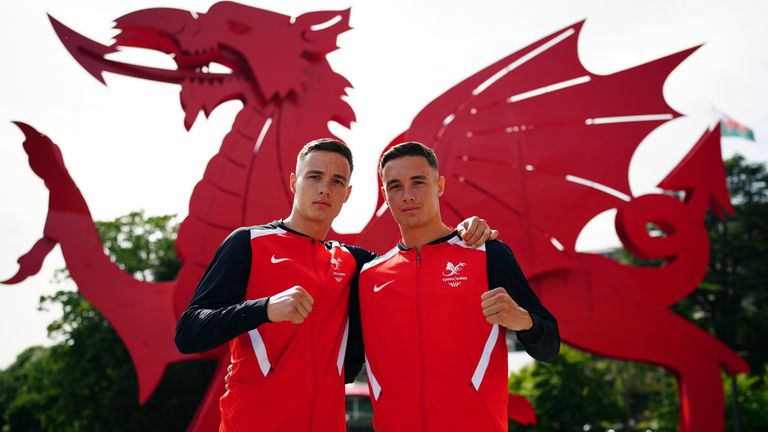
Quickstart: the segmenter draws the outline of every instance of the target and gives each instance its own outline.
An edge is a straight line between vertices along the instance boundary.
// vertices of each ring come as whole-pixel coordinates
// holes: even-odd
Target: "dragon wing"
[[[576,239],[583,226],[599,212],[620,206],[631,198],[627,174],[631,157],[643,138],[655,128],[680,115],[664,102],[662,87],[669,73],[697,48],[690,49],[609,75],[596,75],[585,69],[578,58],[577,44],[583,21],[549,35],[479,71],[439,96],[418,114],[407,131],[398,137],[398,141],[418,141],[435,149],[441,164],[440,171],[449,181],[441,202],[443,218],[449,222],[456,222],[469,215],[480,214],[502,231],[504,239],[515,251],[520,251],[519,260],[529,276],[560,268],[572,267]],[[379,246],[375,239],[393,237],[387,230],[394,224],[380,211],[361,236],[360,243]]]

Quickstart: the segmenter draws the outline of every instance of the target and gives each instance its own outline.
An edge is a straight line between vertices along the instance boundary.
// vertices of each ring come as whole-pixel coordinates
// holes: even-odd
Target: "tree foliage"
[[[41,297],[40,307],[61,306],[63,314],[48,326],[49,336],[59,343],[47,348],[34,347],[23,352],[7,370],[0,372],[0,410],[2,431],[87,431],[184,430],[191,419],[213,371],[213,364],[206,362],[187,362],[171,365],[158,389],[144,406],[138,405],[138,387],[136,374],[127,351],[116,333],[94,307],[75,291],[61,290],[52,295]],[[146,217],[143,212],[134,212],[111,221],[96,223],[107,254],[126,271],[140,279],[160,281],[173,279],[180,268],[174,245],[177,226],[173,216]],[[66,272],[58,272],[59,278],[66,277]]]

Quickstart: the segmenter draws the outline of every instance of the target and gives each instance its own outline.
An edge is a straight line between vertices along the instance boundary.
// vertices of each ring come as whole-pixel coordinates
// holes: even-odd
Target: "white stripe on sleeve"
[[[264,376],[268,376],[266,375],[270,372],[271,365],[267,356],[266,348],[263,340],[260,334],[257,329],[253,329],[248,332],[253,348],[255,354],[257,358],[259,366]]]
[[[346,347],[348,339],[349,327],[349,317],[346,322],[345,328],[338,354],[337,359],[337,367],[339,375],[343,374],[342,373],[342,369],[344,362],[346,351]]]
[[[374,400],[378,400],[381,392],[381,387],[372,372],[370,366],[369,362],[366,354],[365,359],[367,373],[369,380],[370,385],[373,392]]]
[[[472,383],[476,390],[478,390],[481,384],[488,366],[493,348],[497,340],[499,333],[499,328],[498,324],[494,324],[484,347],[482,354],[472,378]]]

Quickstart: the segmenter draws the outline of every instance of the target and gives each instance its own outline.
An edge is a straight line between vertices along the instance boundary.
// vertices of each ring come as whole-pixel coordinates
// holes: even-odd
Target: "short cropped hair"
[[[382,155],[379,166],[379,171],[380,177],[383,173],[383,169],[387,163],[395,159],[408,156],[415,156],[424,157],[430,166],[437,172],[438,170],[438,160],[433,150],[423,144],[416,142],[406,142],[394,146],[388,150]]]
[[[313,152],[322,151],[336,153],[347,159],[350,167],[350,173],[353,169],[353,160],[351,151],[347,145],[340,140],[329,138],[321,138],[308,142],[302,149],[297,156],[297,160],[302,161],[306,158],[307,155]]]

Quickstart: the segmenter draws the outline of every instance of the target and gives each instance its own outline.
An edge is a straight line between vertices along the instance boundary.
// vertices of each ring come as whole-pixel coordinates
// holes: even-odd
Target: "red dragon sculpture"
[[[480,210],[511,244],[539,297],[558,318],[563,339],[574,346],[610,357],[656,364],[673,371],[678,376],[681,404],[680,431],[723,431],[724,405],[720,371],[748,372],[747,363],[713,337],[667,309],[696,288],[706,272],[710,249],[703,219],[707,210],[731,212],[720,152],[718,130],[708,131],[658,187],[679,193],[632,196],[627,176],[630,159],[642,139],[660,124],[679,116],[663,100],[662,86],[668,74],[695,48],[606,76],[593,75],[582,66],[576,53],[580,22],[544,38],[482,70],[441,95],[421,111],[408,130],[392,141],[417,140],[435,148],[451,185],[442,200],[444,217],[457,220]],[[223,348],[200,356],[182,356],[173,345],[174,326],[218,244],[236,227],[260,223],[288,214],[292,198],[285,181],[302,144],[319,136],[331,136],[328,121],[349,127],[355,114],[342,98],[350,84],[330,67],[324,56],[337,48],[336,37],[348,29],[349,11],[317,12],[291,17],[231,2],[222,2],[199,14],[168,8],[140,10],[116,19],[118,34],[110,47],[91,41],[51,18],[54,29],[68,50],[91,75],[103,82],[103,71],[180,85],[185,127],[189,130],[201,110],[207,117],[219,104],[236,98],[244,105],[193,192],[187,217],[181,224],[176,245],[184,265],[175,281],[162,283],[139,282],[116,266],[104,253],[85,199],[68,173],[58,146],[27,124],[17,123],[27,138],[24,144],[32,168],[51,192],[43,237],[19,261],[20,271],[5,283],[18,283],[39,270],[45,256],[59,243],[69,270],[81,293],[105,316],[126,344],[139,376],[140,401],[147,400],[170,363],[193,358],[220,358],[217,370],[190,430],[214,430],[218,422],[218,403],[228,358]],[[640,258],[665,260],[657,269],[625,266],[603,256],[575,252],[576,237],[590,219],[608,209],[617,209],[616,228],[625,247]],[[399,233],[380,200],[376,216],[359,236],[332,236],[383,252],[398,240]],[[104,56],[122,46],[154,49],[172,56],[178,69],[165,70],[108,60]],[[232,73],[209,73],[205,67],[212,61],[229,67]],[[665,232],[653,237],[646,228],[650,222]]]

